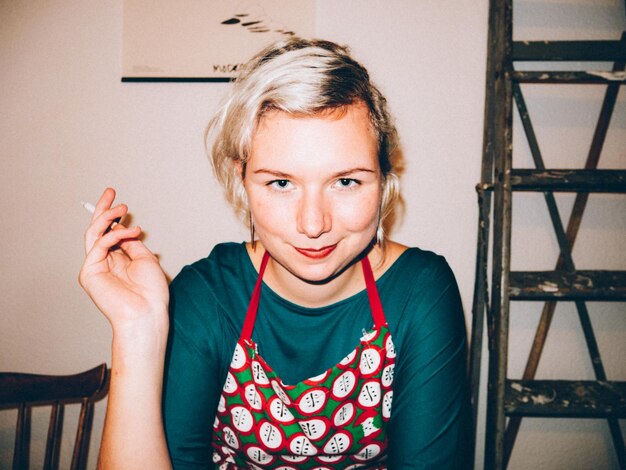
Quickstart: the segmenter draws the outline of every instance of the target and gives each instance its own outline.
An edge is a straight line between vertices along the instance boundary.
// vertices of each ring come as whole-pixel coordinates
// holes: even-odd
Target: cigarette
[[[89,202],[81,201],[81,205],[90,213],[93,214],[95,211],[95,206]]]
[[[95,211],[95,206],[89,202],[81,201],[81,204],[89,213],[93,214]],[[111,230],[121,221],[121,217],[117,217],[119,218],[115,218],[109,226],[104,232],[104,234],[106,234]]]

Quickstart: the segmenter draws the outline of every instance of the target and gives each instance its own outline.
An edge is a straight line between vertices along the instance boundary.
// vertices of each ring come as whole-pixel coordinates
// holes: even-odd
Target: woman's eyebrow
[[[360,167],[356,167],[354,168],[346,169],[333,174],[332,177],[339,178],[361,172],[376,173],[375,169]],[[281,178],[287,179],[292,178],[292,175],[278,170],[274,170],[265,168],[259,168],[252,173],[257,174],[268,174],[276,177]]]
[[[334,174],[333,176],[336,177],[341,177],[350,175],[356,173],[363,172],[372,173],[376,173],[375,169],[359,167],[355,167],[355,168],[348,169]]]
[[[286,179],[291,178],[291,175],[277,170],[265,169],[266,168],[261,168],[256,170],[252,173],[257,174],[264,173],[272,175],[278,177]]]

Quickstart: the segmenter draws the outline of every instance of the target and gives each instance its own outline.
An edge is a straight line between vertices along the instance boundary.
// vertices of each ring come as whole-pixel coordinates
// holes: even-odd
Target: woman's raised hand
[[[112,207],[115,196],[115,190],[107,188],[97,203],[90,224],[85,233],[85,259],[79,274],[79,281],[81,285],[112,325],[114,333],[128,328],[136,331],[137,327],[150,329],[157,327],[167,330],[167,308],[169,295],[166,277],[155,255],[147,249],[139,238],[141,233],[141,227],[126,227],[122,224],[118,224],[111,230],[107,231],[116,218],[123,217],[128,213],[128,207],[122,204]]]
[[[113,326],[111,378],[106,416],[98,464],[98,469],[171,469],[161,415],[161,399],[164,361],[168,328],[167,310],[169,295],[166,277],[155,255],[150,252],[140,240],[141,229],[117,224],[113,229],[107,230],[115,220],[127,214],[128,208],[124,205],[112,206],[115,196],[114,189],[106,189],[96,205],[90,224],[85,233],[85,259],[79,275],[79,282]]]

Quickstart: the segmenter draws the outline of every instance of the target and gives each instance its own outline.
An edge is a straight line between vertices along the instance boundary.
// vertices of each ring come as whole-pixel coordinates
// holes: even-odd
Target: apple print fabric
[[[270,256],[265,252],[239,341],[236,346],[221,394],[213,427],[213,461],[220,470],[247,468],[297,469],[385,469],[387,441],[386,426],[391,414],[393,395],[392,389],[396,351],[385,319],[373,274],[367,256],[361,260],[374,326],[371,331],[363,333],[359,345],[338,364],[319,375],[305,380],[295,385],[286,385],[258,353],[258,348],[251,338],[259,302],[263,275]]]
[[[214,429],[213,460],[219,469],[247,468],[316,469],[364,468],[385,468],[386,452],[386,424],[390,417],[393,394],[392,390],[395,350],[387,325],[366,333],[361,339],[359,346],[334,367],[321,374],[294,385],[285,385],[267,363],[256,352],[258,347],[251,341],[238,341],[219,402]]]

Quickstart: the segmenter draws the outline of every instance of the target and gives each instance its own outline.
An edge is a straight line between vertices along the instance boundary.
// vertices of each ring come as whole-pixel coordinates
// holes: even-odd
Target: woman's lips
[[[317,249],[301,248],[295,247],[296,250],[301,254],[309,258],[316,259],[321,259],[327,257],[337,246],[336,244],[328,246]]]

